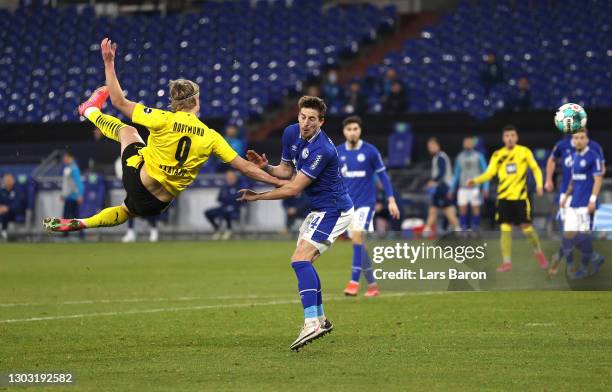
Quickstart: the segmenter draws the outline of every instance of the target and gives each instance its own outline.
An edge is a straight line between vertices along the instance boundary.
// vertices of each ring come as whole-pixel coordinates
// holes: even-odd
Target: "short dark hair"
[[[354,116],[350,116],[344,119],[342,123],[343,127],[345,127],[349,124],[355,123],[359,125],[359,127],[362,127],[362,121],[360,117],[355,115]]]
[[[508,124],[503,127],[502,133],[505,133],[507,131],[514,131],[518,133],[518,130],[516,126],[511,124]]]
[[[302,96],[298,102],[298,107],[300,111],[303,108],[307,108],[317,110],[319,113],[319,117],[320,119],[324,118],[326,113],[327,107],[325,103],[322,98],[311,96]]]

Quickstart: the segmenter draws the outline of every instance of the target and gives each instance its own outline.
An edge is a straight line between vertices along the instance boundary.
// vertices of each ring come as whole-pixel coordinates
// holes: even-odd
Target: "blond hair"
[[[193,108],[197,105],[199,97],[199,88],[197,84],[189,80],[183,79],[178,79],[169,81],[170,104],[169,105],[171,110],[175,112],[189,110]]]

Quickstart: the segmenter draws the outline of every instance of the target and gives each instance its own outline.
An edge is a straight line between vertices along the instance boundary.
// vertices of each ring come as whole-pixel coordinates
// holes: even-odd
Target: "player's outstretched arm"
[[[272,200],[284,199],[297,196],[308,186],[312,183],[312,179],[299,171],[293,180],[278,188],[270,191],[258,193],[248,189],[242,189],[238,192],[242,195],[238,200],[243,201]]]
[[[109,38],[104,38],[101,43],[101,51],[104,63],[106,82],[106,84],[109,90],[111,101],[114,107],[126,116],[131,119],[134,108],[136,103],[127,99],[124,95],[115,72],[114,62],[117,44],[112,42]]]
[[[239,156],[236,156],[232,161],[228,162],[228,164],[248,177],[258,181],[273,185],[279,187],[287,183],[287,181],[275,177],[265,172],[253,163],[246,160]]]
[[[294,173],[294,168],[289,162],[281,161],[279,165],[275,166],[270,165],[268,160],[265,154],[259,154],[253,150],[247,150],[247,159],[254,164],[271,175],[278,178],[288,180],[292,178]]]
[[[498,168],[498,160],[497,155],[495,152],[490,159],[489,165],[485,171],[481,175],[467,181],[466,185],[471,187],[472,186],[483,183],[489,181],[497,174]]]

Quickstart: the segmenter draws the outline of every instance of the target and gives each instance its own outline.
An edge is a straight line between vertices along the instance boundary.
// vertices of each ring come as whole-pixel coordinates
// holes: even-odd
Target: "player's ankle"
[[[100,109],[96,107],[92,106],[85,109],[84,114],[83,112],[84,117],[89,118],[89,117],[92,113],[96,111],[100,111]]]

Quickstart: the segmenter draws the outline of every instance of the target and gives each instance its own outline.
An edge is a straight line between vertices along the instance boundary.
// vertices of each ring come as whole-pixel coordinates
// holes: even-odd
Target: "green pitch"
[[[387,292],[378,298],[344,298],[341,294],[350,272],[351,246],[346,242],[338,243],[316,263],[323,285],[326,312],[337,328],[333,333],[295,353],[288,350],[302,323],[302,311],[297,298],[295,276],[288,263],[294,242],[164,242],[155,244],[8,244],[0,246],[0,372],[72,372],[77,383],[69,387],[30,387],[34,390],[200,391],[205,390],[400,390],[437,391],[464,390],[609,391],[612,384],[612,296],[605,292],[486,292],[418,293]]]

